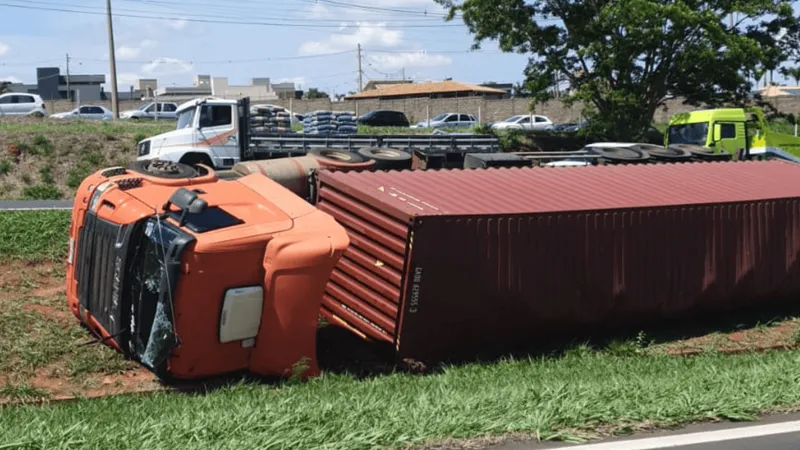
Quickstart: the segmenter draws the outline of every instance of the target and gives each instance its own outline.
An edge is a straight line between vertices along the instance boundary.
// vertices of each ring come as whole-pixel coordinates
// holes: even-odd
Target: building
[[[764,98],[778,97],[789,96],[800,96],[800,86],[778,86],[772,85],[766,87],[760,88],[755,91],[759,94]]]
[[[506,83],[486,82],[488,83],[483,83],[478,86],[484,87],[498,89],[502,90],[506,92],[505,98],[509,98],[513,96],[514,83]]]
[[[438,82],[410,83],[388,85],[384,86],[345,97],[346,100],[374,99],[392,100],[412,98],[444,98],[467,97],[482,97],[490,99],[498,99],[506,97],[506,91],[498,89],[449,80]]]
[[[402,84],[410,84],[414,82],[411,80],[371,80],[364,86],[363,91],[369,91],[378,89],[390,86]]]
[[[45,101],[66,99],[70,98],[77,102],[89,102],[102,100],[105,96],[102,85],[106,82],[105,75],[84,75],[70,74],[69,77],[60,74],[60,69],[56,67],[37,68],[37,84],[14,83],[9,86],[9,90],[13,92],[24,92],[40,95]]]

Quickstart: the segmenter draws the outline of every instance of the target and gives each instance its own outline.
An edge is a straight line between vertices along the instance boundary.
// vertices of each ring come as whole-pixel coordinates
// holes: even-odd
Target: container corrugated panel
[[[364,335],[394,343],[403,357],[437,358],[492,345],[588,327],[641,323],[703,310],[715,312],[800,295],[800,166],[778,161],[757,162],[672,164],[661,165],[343,173],[320,172],[319,205],[347,228],[353,243],[342,259],[328,287],[323,310]]]

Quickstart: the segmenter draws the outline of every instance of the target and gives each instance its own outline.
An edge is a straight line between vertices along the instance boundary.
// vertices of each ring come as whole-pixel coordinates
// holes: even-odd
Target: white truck
[[[431,157],[447,165],[468,152],[498,152],[498,141],[495,136],[479,135],[393,135],[307,136],[295,133],[281,134],[254,133],[250,128],[250,99],[228,100],[211,97],[205,97],[186,102],[177,108],[177,126],[175,130],[146,139],[138,143],[137,160],[165,160],[192,165],[200,163],[218,169],[229,169],[241,161],[269,159],[292,156],[301,156],[315,150],[356,152],[368,148],[390,148],[426,158]],[[380,159],[380,152],[374,152],[373,159]]]

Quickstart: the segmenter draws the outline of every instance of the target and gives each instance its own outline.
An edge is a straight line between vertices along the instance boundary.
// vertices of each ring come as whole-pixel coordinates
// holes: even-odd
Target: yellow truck
[[[760,108],[726,108],[702,110],[677,114],[671,118],[665,137],[665,146],[684,144],[707,147],[716,153],[730,153],[734,159],[755,159],[778,158],[800,163],[800,138],[790,134],[780,133],[770,129]]]

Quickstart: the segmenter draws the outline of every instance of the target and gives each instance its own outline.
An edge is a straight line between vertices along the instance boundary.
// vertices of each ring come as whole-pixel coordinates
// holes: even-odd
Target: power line
[[[203,19],[174,16],[149,16],[137,14],[116,13],[115,16],[120,17],[141,19],[174,21],[179,20],[188,22],[218,24],[243,25],[284,27],[290,28],[329,29],[339,29],[342,25],[329,25],[321,24],[317,25],[311,24],[307,25],[303,24],[279,22],[269,22],[237,20],[225,20]],[[6,3],[0,3],[0,6],[22,9],[46,11],[62,12],[74,14],[93,15],[103,15],[106,13],[91,11],[81,11],[72,9],[52,7],[21,5],[17,5]],[[408,24],[404,25],[383,25],[382,28],[430,28],[453,27],[461,27],[461,25],[447,24]]]
[[[188,64],[192,65],[201,64],[229,64],[246,63],[263,62],[280,61],[303,60],[342,55],[346,54],[355,53],[353,49],[344,51],[314,55],[310,55],[286,57],[269,57],[252,59],[234,60],[197,60],[176,58],[176,61],[165,61],[164,58],[156,58],[148,60],[132,60],[120,61],[120,63],[135,64],[148,64],[157,62],[163,64]],[[94,62],[107,62],[109,59],[75,57],[71,57],[72,60],[76,60]]]

